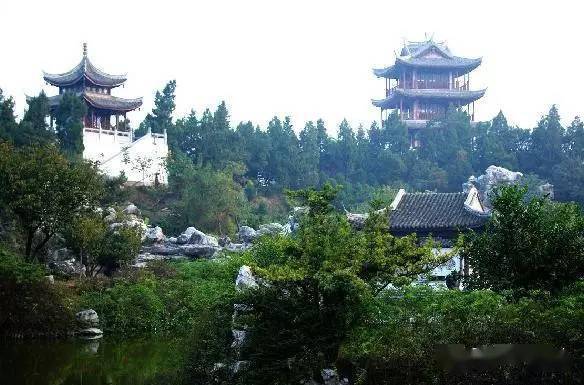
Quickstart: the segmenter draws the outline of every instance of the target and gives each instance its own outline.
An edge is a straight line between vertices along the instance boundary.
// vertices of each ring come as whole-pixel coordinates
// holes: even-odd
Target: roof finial
[[[83,44],[83,56],[86,57],[87,57],[87,44],[85,41]]]

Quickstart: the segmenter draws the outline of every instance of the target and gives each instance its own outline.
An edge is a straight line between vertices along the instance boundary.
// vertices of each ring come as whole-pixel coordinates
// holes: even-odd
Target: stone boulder
[[[246,226],[241,226],[239,229],[238,234],[238,238],[240,242],[247,243],[252,243],[253,241],[257,236],[257,232],[252,227]]]
[[[159,226],[154,226],[156,227],[147,227],[145,232],[144,233],[145,241],[151,243],[159,243],[165,240],[165,237],[162,230]]]
[[[219,246],[224,247],[230,244],[231,242],[231,240],[229,236],[226,235],[219,238],[218,241]]]
[[[286,230],[284,226],[279,223],[270,223],[261,225],[257,231],[257,236],[270,235],[286,234]]]
[[[476,187],[483,202],[486,206],[490,208],[490,195],[495,187],[503,185],[509,185],[518,183],[523,176],[522,172],[515,172],[499,166],[491,165],[486,169],[484,174],[477,177],[471,176],[466,183],[463,184],[463,191],[468,192],[471,186]]]
[[[81,338],[84,339],[89,340],[98,339],[103,337],[103,332],[101,329],[97,328],[84,328],[86,329],[82,329],[78,330],[76,334]]]
[[[128,214],[139,216],[141,213],[137,206],[131,203],[124,208],[123,213]]]
[[[249,289],[257,288],[258,284],[257,280],[252,271],[250,267],[246,265],[242,265],[239,269],[235,284],[237,291],[241,291]]]
[[[217,238],[206,234],[198,230],[194,227],[189,227],[177,237],[176,243],[183,245],[184,244],[195,244],[200,245],[219,246]]]
[[[75,317],[78,324],[81,328],[90,328],[95,327],[99,325],[99,319],[98,315],[96,311],[92,309],[86,309],[76,313]]]
[[[107,214],[104,218],[104,221],[107,223],[111,223],[115,222],[117,218],[117,214],[115,209],[112,207],[108,207],[107,210]]]
[[[69,260],[53,262],[49,263],[49,269],[57,275],[67,277],[85,276],[86,272],[86,267],[82,264],[74,259]]]
[[[180,248],[183,254],[188,257],[193,258],[212,258],[217,252],[222,249],[217,245],[205,244],[187,244],[185,245],[181,245]]]

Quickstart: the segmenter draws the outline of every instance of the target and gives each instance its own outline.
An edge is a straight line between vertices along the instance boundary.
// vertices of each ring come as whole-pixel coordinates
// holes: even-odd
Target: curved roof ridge
[[[94,65],[85,54],[84,55],[80,62],[72,69],[63,73],[50,73],[43,71],[43,79],[54,86],[66,86],[74,84],[81,80],[84,77],[96,85],[106,87],[116,87],[122,84],[127,80],[127,74],[117,75],[109,74]]]

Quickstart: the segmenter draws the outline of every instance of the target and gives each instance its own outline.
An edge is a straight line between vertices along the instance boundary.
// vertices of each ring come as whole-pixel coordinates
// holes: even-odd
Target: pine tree
[[[84,101],[73,93],[65,93],[56,111],[55,117],[56,127],[56,132],[61,150],[71,158],[81,158],[84,149],[83,140],[83,124],[82,120],[87,112],[87,107]]]
[[[27,100],[28,108],[25,113],[23,118],[19,125],[17,133],[12,136],[14,144],[17,146],[21,146],[39,144],[46,144],[55,140],[54,132],[47,123],[47,118],[49,115],[49,104],[48,99],[42,91],[37,97],[32,97]]]
[[[312,121],[308,121],[300,134],[300,163],[299,167],[301,180],[300,184],[304,187],[309,186],[317,186],[319,182],[320,160],[320,152],[318,138],[318,132],[316,127]]]
[[[16,118],[14,112],[14,101],[12,97],[5,98],[3,95],[2,89],[0,89],[0,140],[12,141],[13,135],[15,135],[17,131],[18,126],[16,122]]]
[[[139,137],[145,135],[149,130],[154,133],[162,133],[166,130],[170,130],[172,126],[172,115],[175,109],[175,97],[176,81],[174,80],[168,82],[162,91],[163,92],[157,91],[155,95],[155,106],[151,113],[148,114],[135,132],[135,137]]]

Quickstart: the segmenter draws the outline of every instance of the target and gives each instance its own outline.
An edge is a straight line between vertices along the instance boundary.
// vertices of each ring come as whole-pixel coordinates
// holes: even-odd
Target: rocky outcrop
[[[95,339],[103,337],[103,331],[98,328],[99,324],[99,318],[97,313],[92,309],[89,309],[80,311],[76,314],[76,318],[78,329],[76,333],[80,338],[87,339]]]
[[[154,243],[163,242],[165,239],[165,237],[162,230],[159,226],[154,226],[156,227],[147,227],[145,231],[144,236],[146,242]]]
[[[56,275],[69,278],[74,277],[85,276],[86,269],[85,266],[76,260],[72,251],[66,248],[62,248],[54,251],[49,257],[47,265],[51,272]]]
[[[250,267],[246,265],[242,265],[239,270],[236,278],[235,285],[237,291],[243,291],[249,289],[256,288],[258,287],[258,283],[255,276],[254,276]]]
[[[490,200],[490,196],[495,187],[503,185],[509,185],[518,183],[523,176],[522,172],[515,172],[499,166],[491,165],[486,169],[484,174],[477,177],[473,176],[470,176],[467,182],[463,184],[463,191],[468,192],[471,186],[477,187],[482,202],[489,208],[491,207]]]
[[[240,242],[247,243],[251,243],[256,239],[257,235],[256,231],[251,227],[247,226],[240,226],[238,234],[238,238]]]

